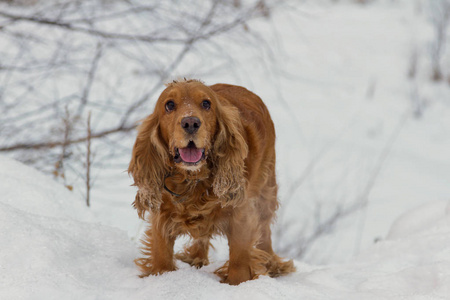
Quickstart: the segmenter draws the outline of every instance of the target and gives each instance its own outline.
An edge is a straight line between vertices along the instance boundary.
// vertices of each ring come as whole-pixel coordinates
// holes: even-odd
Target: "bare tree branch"
[[[0,152],[9,152],[19,150],[30,150],[47,149],[81,143],[87,141],[88,137],[86,136],[83,137],[66,141],[53,141],[37,143],[20,143],[10,146],[0,147]],[[119,133],[124,132],[128,132],[135,129],[137,125],[133,125],[126,127],[118,127],[106,130],[91,134],[90,139],[98,139],[103,138],[111,134]]]
[[[94,82],[95,73],[96,73],[98,67],[99,61],[102,55],[102,47],[101,43],[97,43],[97,47],[95,56],[94,56],[90,70],[89,69],[86,85],[83,91],[80,101],[80,106],[79,104],[77,115],[81,115],[88,101],[89,96],[92,86]],[[89,115],[89,120],[90,118],[90,113]],[[90,130],[89,128],[89,132],[90,134]]]

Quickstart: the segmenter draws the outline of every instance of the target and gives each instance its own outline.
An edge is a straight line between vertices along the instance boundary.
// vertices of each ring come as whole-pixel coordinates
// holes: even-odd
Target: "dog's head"
[[[198,172],[203,169],[210,168],[209,173],[214,177],[213,182],[214,193],[228,202],[243,198],[244,182],[244,161],[248,152],[248,147],[244,138],[244,131],[238,110],[233,106],[223,100],[210,88],[198,81],[190,80],[170,83],[160,96],[155,106],[154,112],[140,126],[128,172],[132,175],[139,190],[135,203],[138,210],[146,209],[145,204],[148,200],[153,206],[159,206],[165,177],[175,170],[182,173]]]
[[[197,81],[190,81],[188,82],[180,82],[169,84],[165,91],[161,95],[156,105],[154,114],[158,114],[159,118],[161,136],[165,145],[167,145],[171,160],[176,167],[189,170],[199,170],[206,162],[207,157],[211,154],[213,141],[217,130],[217,118],[218,102],[217,97],[211,89]]]

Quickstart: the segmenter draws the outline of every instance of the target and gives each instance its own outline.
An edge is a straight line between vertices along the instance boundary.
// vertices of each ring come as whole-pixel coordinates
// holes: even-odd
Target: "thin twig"
[[[92,164],[91,157],[91,112],[88,113],[87,124],[87,143],[86,148],[87,146],[86,153],[86,180],[85,178],[86,186],[86,203],[89,208],[90,206],[90,201],[91,181],[91,162]]]
[[[87,78],[86,84],[81,97],[77,115],[80,117],[88,101],[89,95],[91,91],[92,86],[94,82],[94,78],[97,70],[100,59],[102,55],[102,44],[98,41],[96,49],[96,53],[92,61],[90,70],[89,70]]]

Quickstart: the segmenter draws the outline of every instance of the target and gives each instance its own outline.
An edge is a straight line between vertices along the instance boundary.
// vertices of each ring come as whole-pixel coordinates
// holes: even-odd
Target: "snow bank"
[[[48,217],[66,217],[82,221],[90,221],[94,220],[92,215],[84,206],[81,200],[70,192],[64,187],[56,183],[50,178],[45,176],[38,171],[6,157],[0,155],[0,180],[1,204],[7,206],[21,210],[28,213]]]
[[[442,201],[425,205],[406,213],[394,222],[387,239],[374,245],[364,254],[359,256],[357,260],[357,270],[368,273],[358,288],[370,291],[385,298],[402,296],[408,298],[414,296],[418,299],[425,298],[425,296],[433,296],[440,299],[448,299],[450,292],[450,210],[450,201]]]
[[[84,299],[97,298],[101,295],[108,295],[107,290],[118,291],[129,277],[135,280],[137,274],[132,261],[137,252],[124,232],[96,224],[89,210],[83,206],[83,202],[69,191],[37,171],[12,160],[0,156],[0,226],[1,230],[0,241],[0,299]],[[118,299],[126,294],[116,293]]]
[[[210,265],[198,270],[178,261],[179,270],[159,276],[140,279],[132,260],[138,255],[136,245],[131,242],[124,231],[95,223],[88,209],[82,206],[82,202],[64,188],[38,172],[15,161],[0,157],[0,229],[0,299],[218,299],[397,299],[401,298],[416,299],[444,298],[450,295],[450,217],[448,211],[442,210],[449,204],[441,203],[430,208],[416,210],[399,219],[393,229],[396,233],[391,239],[379,242],[357,259],[347,264],[323,267],[318,267],[296,262],[298,270],[295,274],[280,278],[261,277],[257,280],[244,283],[236,287],[219,283],[218,279],[212,272],[227,259],[222,256]],[[428,229],[422,227],[419,233],[408,232],[402,237],[400,228],[418,227],[417,224],[426,224]],[[217,256],[218,250],[212,255]]]
[[[418,233],[422,231],[426,231],[434,227],[445,227],[445,224],[440,224],[450,222],[450,202],[444,201],[438,201],[428,204],[422,205],[414,209],[413,209],[399,217],[393,224],[387,237],[389,239],[394,239],[398,237],[407,236]]]

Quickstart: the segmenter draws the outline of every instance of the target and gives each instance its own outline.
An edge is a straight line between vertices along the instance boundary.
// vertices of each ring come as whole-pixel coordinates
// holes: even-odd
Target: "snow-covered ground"
[[[425,11],[425,1],[397,1],[379,0],[370,5],[357,5],[344,1],[332,4],[328,1],[306,1],[289,11],[283,10],[272,15],[268,25],[266,20],[248,23],[250,29],[264,34],[274,47],[273,53],[243,52],[235,45],[221,45],[221,40],[214,41],[234,58],[234,72],[205,73],[196,67],[215,58],[205,57],[201,63],[191,61],[176,70],[176,75],[203,79],[208,84],[223,82],[245,86],[262,97],[269,107],[277,129],[278,176],[282,206],[276,230],[282,228],[283,236],[276,236],[275,245],[294,258],[298,250],[285,247],[310,235],[317,221],[325,220],[340,205],[344,206],[363,200],[367,206],[340,221],[334,231],[316,240],[296,264],[298,271],[290,276],[274,279],[265,277],[233,287],[219,283],[213,271],[227,259],[226,241],[218,240],[211,255],[212,264],[199,270],[178,262],[179,271],[140,280],[132,260],[139,255],[136,241],[143,227],[131,205],[135,191],[125,171],[128,157],[118,159],[125,164],[96,175],[91,209],[85,208],[82,199],[37,171],[3,156],[0,160],[0,299],[319,299],[449,299],[450,290],[450,87],[445,83],[431,83],[428,49],[433,36]],[[411,80],[407,75],[413,51],[417,53],[417,76]],[[418,103],[423,104],[422,116],[414,115]]]
[[[141,279],[132,260],[138,255],[136,245],[128,237],[125,231],[98,223],[87,208],[72,193],[39,172],[10,159],[0,156],[0,227],[2,231],[0,238],[0,299],[259,299],[447,299],[450,294],[450,202],[436,202],[406,214],[394,224],[389,238],[376,244],[348,263],[329,266],[314,266],[295,261],[298,271],[291,275],[276,279],[264,276],[256,280],[243,283],[237,287],[219,283],[219,279],[212,272],[226,260],[226,249],[219,249],[214,253],[211,265],[198,270],[178,261],[178,271]]]

